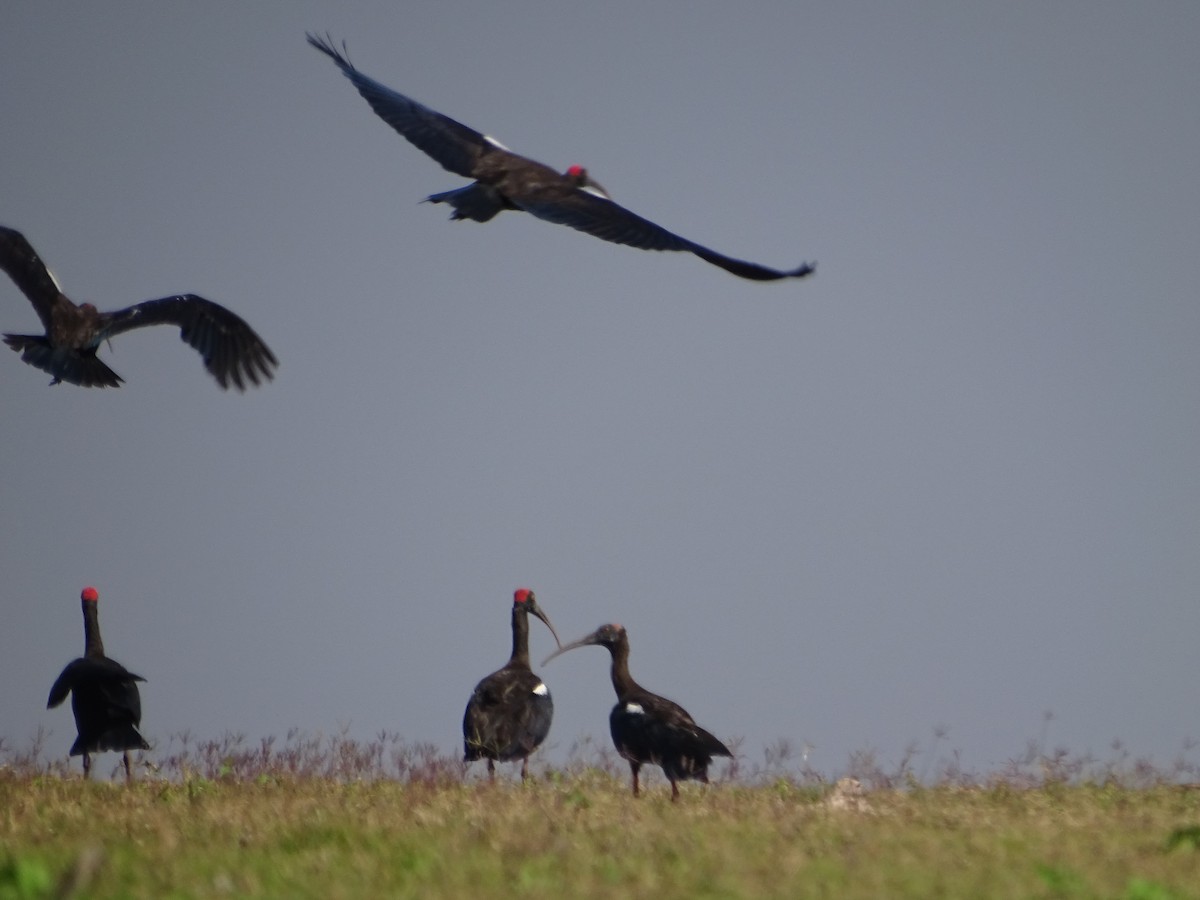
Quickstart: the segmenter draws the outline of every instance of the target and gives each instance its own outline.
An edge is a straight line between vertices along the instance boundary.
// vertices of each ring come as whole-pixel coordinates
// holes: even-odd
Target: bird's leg
[[[132,779],[130,759],[130,755],[127,748],[123,753],[123,763],[125,771],[127,785],[132,784]]]
[[[524,757],[522,761],[521,774],[522,781],[524,781],[528,778],[527,771],[528,757]]]
[[[672,802],[676,802],[680,795],[676,780],[672,777],[670,781],[672,789]]]
[[[494,784],[495,778],[495,772],[494,761],[489,758],[487,762],[488,771],[489,775],[489,781]]]
[[[91,767],[90,756],[86,751],[82,755],[83,771],[85,780],[90,779],[90,769]]]
[[[631,761],[630,764],[632,776],[632,790],[635,797],[639,797],[639,775],[640,763]]]

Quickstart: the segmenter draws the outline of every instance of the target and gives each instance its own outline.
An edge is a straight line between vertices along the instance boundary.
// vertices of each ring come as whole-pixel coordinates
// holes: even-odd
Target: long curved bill
[[[545,658],[542,663],[543,666],[556,657],[570,650],[585,646],[595,645],[595,641],[596,633],[592,633],[583,638],[577,640],[566,645],[560,645],[558,649]]]
[[[561,650],[555,652],[561,652],[562,645],[558,635],[548,617],[537,604],[535,599],[530,604],[528,611],[545,623],[554,637],[556,644]]]

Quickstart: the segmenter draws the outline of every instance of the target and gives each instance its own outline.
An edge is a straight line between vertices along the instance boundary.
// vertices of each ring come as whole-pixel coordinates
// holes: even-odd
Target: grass
[[[687,785],[680,803],[671,804],[665,781],[655,777],[641,800],[631,798],[623,764],[606,748],[584,741],[561,770],[542,766],[527,785],[505,778],[490,786],[476,771],[465,777],[458,760],[385,734],[368,743],[294,735],[279,749],[270,741],[251,746],[235,735],[211,743],[172,739],[178,746],[132,787],[105,781],[89,783],[31,755],[9,753],[0,770],[0,898],[85,897],[606,897],[1015,897],[1200,898],[1200,789],[1133,763],[1099,766],[1059,756],[1014,763],[1009,771],[985,778],[947,777],[927,787],[914,779],[906,761],[891,773],[872,768],[869,753],[851,762],[863,789],[830,784],[815,773],[787,771],[785,746],[769,751],[767,764],[750,772],[725,769],[712,786]]]

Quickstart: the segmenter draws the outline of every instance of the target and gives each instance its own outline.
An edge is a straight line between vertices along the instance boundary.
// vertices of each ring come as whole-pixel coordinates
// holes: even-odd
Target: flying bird
[[[47,709],[57,707],[71,694],[71,703],[77,730],[77,738],[70,750],[70,756],[82,755],[84,778],[90,778],[92,752],[122,750],[127,783],[132,780],[129,749],[150,749],[138,729],[141,718],[140,694],[136,683],[145,679],[128,671],[119,663],[105,655],[98,622],[98,591],[90,586],[83,589],[81,596],[85,633],[85,653],[63,669],[50,690]]]
[[[220,305],[191,293],[142,302],[124,309],[101,313],[92,303],[74,304],[64,293],[23,233],[0,225],[0,266],[30,301],[44,326],[45,335],[4,334],[4,341],[29,364],[54,376],[51,385],[66,382],[85,387],[118,387],[123,379],[96,357],[101,343],[131,329],[155,325],[178,325],[182,339],[202,355],[205,366],[223,390],[232,385],[243,392],[249,383],[256,385],[272,378],[277,359],[256,332],[240,317]]]
[[[553,703],[545,683],[531,671],[528,645],[529,639],[528,615],[533,615],[545,623],[560,647],[560,641],[549,619],[538,605],[533,591],[519,588],[514,594],[511,619],[512,635],[512,654],[505,666],[481,680],[475,688],[466,708],[463,721],[464,755],[465,763],[486,757],[490,780],[495,780],[494,761],[522,760],[521,777],[526,779],[528,758],[545,739],[549,731],[553,713]]]
[[[452,173],[474,180],[468,186],[428,196],[428,202],[450,204],[454,209],[451,218],[486,222],[505,209],[526,211],[539,218],[583,231],[601,239],[645,250],[689,252],[739,277],[761,281],[807,277],[815,268],[806,263],[792,270],[779,270],[724,255],[675,234],[613,202],[604,189],[576,164],[561,174],[546,165],[511,152],[498,141],[429,108],[359,72],[349,61],[344,41],[340,53],[330,39],[307,34],[308,42],[331,58],[378,115],[406,139]]]
[[[659,765],[672,785],[672,802],[679,798],[678,781],[692,779],[708,783],[707,770],[714,756],[732,757],[732,753],[718,738],[699,726],[683,707],[640,686],[631,676],[628,664],[630,646],[625,628],[617,624],[607,624],[585,637],[559,648],[544,661],[543,666],[556,656],[581,646],[598,645],[608,649],[611,656],[611,678],[618,700],[610,714],[610,732],[618,753],[629,762],[632,776],[632,790],[635,797],[639,795],[639,771],[643,764]]]

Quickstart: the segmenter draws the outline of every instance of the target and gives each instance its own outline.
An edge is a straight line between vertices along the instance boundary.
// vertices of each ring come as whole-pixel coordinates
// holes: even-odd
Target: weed
[[[768,746],[759,765],[740,758],[714,775],[711,786],[688,784],[679,803],[671,803],[664,779],[652,773],[641,800],[630,797],[627,766],[607,744],[584,737],[572,745],[565,765],[539,763],[527,784],[508,777],[493,785],[432,744],[409,742],[383,731],[370,740],[294,730],[281,740],[228,733],[207,741],[176,734],[142,758],[144,772],[133,786],[84,781],[61,761],[44,760],[40,734],[24,752],[0,743],[0,900],[49,896],[143,897],[225,894],[238,896],[557,897],[617,896],[696,897],[936,896],[1123,897],[1129,900],[1200,897],[1194,872],[1200,833],[1200,791],[1193,790],[1192,745],[1164,771],[1132,757],[1117,743],[1108,761],[1076,756],[1038,741],[996,773],[965,773],[938,729],[928,750],[911,745],[889,766],[874,749],[851,755],[844,772],[824,774],[810,768],[805,751],[782,740]]]

